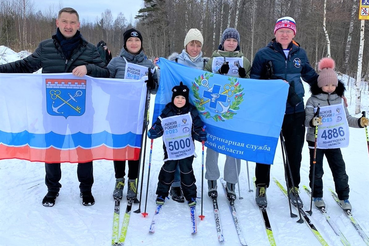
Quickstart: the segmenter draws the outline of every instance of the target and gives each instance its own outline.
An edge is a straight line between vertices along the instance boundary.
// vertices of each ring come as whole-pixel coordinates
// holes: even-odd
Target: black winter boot
[[[55,201],[59,194],[58,192],[48,191],[48,192],[43,199],[42,203],[44,205],[42,206],[49,207],[53,207],[55,205]]]
[[[82,199],[82,204],[85,206],[91,206],[95,204],[95,200],[91,192],[92,191],[85,191],[87,192],[82,192],[81,191],[80,196]]]
[[[171,187],[170,194],[172,198],[172,200],[173,200],[180,203],[184,203],[185,200],[184,197],[181,187]]]

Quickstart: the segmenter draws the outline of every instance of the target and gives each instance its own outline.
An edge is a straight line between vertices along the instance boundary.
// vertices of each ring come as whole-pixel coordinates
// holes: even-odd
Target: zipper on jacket
[[[330,103],[330,99],[329,99],[331,94],[328,94],[327,101],[328,105],[332,105]]]

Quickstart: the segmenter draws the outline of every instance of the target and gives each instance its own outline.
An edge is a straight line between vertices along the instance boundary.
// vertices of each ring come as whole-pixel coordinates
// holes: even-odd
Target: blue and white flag
[[[50,163],[67,162],[78,163],[101,159],[114,160],[138,160],[140,154],[142,135],[144,113],[146,101],[146,85],[143,80],[135,80],[100,78],[94,78],[89,76],[79,77],[67,73],[62,74],[0,74],[0,159],[9,159],[13,158]]]
[[[285,111],[289,85],[281,80],[266,80],[244,79],[216,74],[192,68],[160,58],[158,64],[160,68],[160,81],[155,103],[153,123],[170,100],[172,95],[171,89],[182,81],[186,85],[190,88],[190,103],[196,106],[206,127],[208,135],[206,146],[220,153],[237,158],[265,164],[272,164],[273,162]]]

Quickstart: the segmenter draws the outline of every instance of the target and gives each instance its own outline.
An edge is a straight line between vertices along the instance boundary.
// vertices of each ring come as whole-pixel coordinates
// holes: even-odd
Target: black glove
[[[290,83],[290,85],[288,95],[288,100],[287,98],[288,103],[292,106],[295,106],[301,102],[303,100],[296,94],[295,89],[293,83]]]
[[[202,141],[206,142],[207,140],[207,135],[206,130],[205,132],[204,130],[200,132],[199,137],[200,142],[204,142]]]
[[[238,69],[239,77],[241,78],[245,78],[246,76],[246,71],[243,67],[239,67]]]
[[[154,90],[155,88],[155,84],[154,80],[153,75],[150,68],[148,70],[148,80],[145,81],[147,86],[148,90]]]
[[[221,75],[227,74],[230,68],[228,62],[224,62],[220,69],[218,70],[219,74],[223,74]]]
[[[263,68],[260,78],[263,79],[267,79],[265,80],[272,79],[274,73],[273,69],[273,65],[271,61],[267,61],[269,62],[264,63],[263,67],[262,70]]]
[[[274,70],[272,61],[268,61],[265,63],[264,64],[262,72],[260,79],[267,79],[265,80],[272,79],[280,79],[284,80],[284,78],[277,76],[274,74]]]

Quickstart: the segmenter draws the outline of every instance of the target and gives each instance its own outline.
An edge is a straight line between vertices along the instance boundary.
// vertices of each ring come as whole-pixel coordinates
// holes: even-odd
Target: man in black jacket
[[[0,73],[32,73],[42,68],[42,73],[73,73],[73,75],[80,77],[87,75],[95,77],[109,77],[109,73],[95,46],[84,39],[79,31],[80,25],[78,12],[72,8],[64,8],[59,11],[56,23],[57,28],[56,33],[52,38],[41,42],[36,50],[29,56],[21,60],[6,64],[0,65]],[[59,182],[61,178],[61,172],[60,163],[45,163],[45,172],[46,170],[45,182],[48,188],[48,192],[41,203],[47,207],[54,206],[56,198],[62,185]],[[96,203],[92,195],[91,190],[93,183],[93,167],[92,162],[79,163],[77,169],[77,173],[80,184],[80,188],[83,205],[90,206]]]

